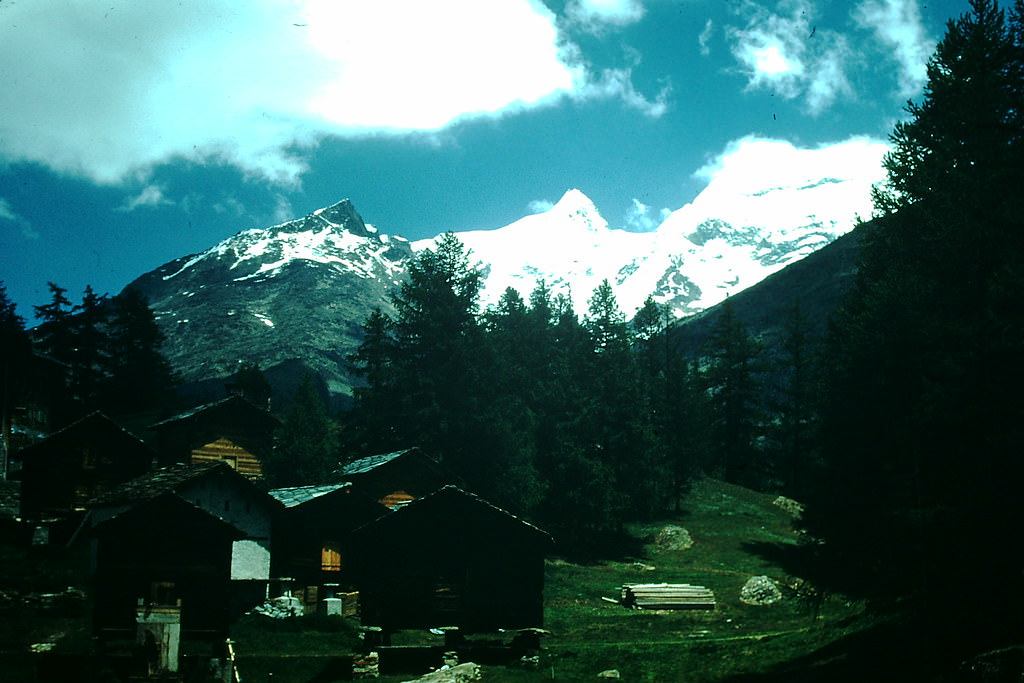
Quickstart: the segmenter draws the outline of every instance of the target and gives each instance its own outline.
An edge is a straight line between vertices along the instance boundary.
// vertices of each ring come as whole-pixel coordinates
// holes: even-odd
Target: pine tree
[[[57,361],[68,364],[72,364],[74,344],[69,323],[73,313],[73,305],[67,297],[67,289],[52,282],[47,283],[51,296],[51,301],[47,304],[34,306],[36,319],[40,320],[38,341],[41,351]]]
[[[478,412],[477,390],[485,381],[480,374],[478,351],[481,347],[481,332],[478,320],[481,272],[471,265],[466,249],[454,234],[448,233],[439,240],[436,248],[420,251],[408,265],[408,277],[392,300],[396,311],[394,319],[381,317],[368,321],[373,327],[365,328],[369,335],[353,360],[370,383],[357,394],[357,408],[365,417],[367,408],[388,401],[387,418],[393,421],[391,437],[405,445],[416,445],[438,458],[473,484],[486,470],[474,440],[468,437],[480,429],[473,424]]]
[[[649,396],[645,394],[627,323],[608,280],[604,280],[595,290],[588,302],[588,312],[583,324],[589,333],[592,351],[587,366],[590,381],[583,385],[590,397],[585,432],[590,438],[588,454],[609,469],[618,492],[625,500],[627,509],[616,515],[621,519],[630,516],[647,520],[661,510],[667,493],[661,452],[657,447],[652,428]]]
[[[153,312],[144,296],[136,290],[129,288],[113,299],[109,341],[110,355],[110,375],[104,390],[104,402],[108,410],[115,413],[131,413],[166,410],[174,405],[176,378],[172,368],[161,350],[164,337],[158,326]]]
[[[709,447],[708,431],[709,415],[706,394],[696,364],[686,360],[680,349],[678,332],[671,327],[671,313],[649,297],[632,321],[634,332],[634,347],[641,366],[644,383],[659,460],[664,463],[667,484],[666,495],[677,512],[683,496],[693,479],[706,464]]]
[[[375,309],[363,324],[363,339],[356,352],[349,356],[348,360],[355,374],[362,378],[362,383],[353,389],[354,404],[346,419],[346,428],[343,432],[346,450],[359,454],[368,454],[393,451],[408,445],[398,430],[395,409],[401,401],[396,372],[397,353],[392,320],[379,309]]]
[[[87,285],[83,293],[81,303],[73,307],[74,315],[68,322],[73,346],[70,391],[77,400],[82,403],[86,411],[98,408],[101,397],[102,386],[109,372],[110,359],[107,353],[107,295],[96,295],[91,285]]]
[[[731,300],[727,299],[723,304],[721,316],[713,329],[708,349],[709,363],[705,374],[711,407],[714,459],[713,472],[732,482],[752,486],[762,485],[767,477],[765,464],[758,447],[761,423],[760,386],[758,379],[760,346],[747,332],[738,318]]]
[[[228,387],[229,392],[236,393],[255,405],[269,409],[272,396],[272,388],[269,381],[257,362],[241,362]]]
[[[15,304],[8,296],[5,284],[0,280],[0,477],[6,477],[10,445],[10,431],[13,408],[24,393],[29,375],[27,366],[31,356],[31,342],[24,326],[26,321],[17,313]]]
[[[69,387],[72,382],[75,351],[74,337],[71,322],[74,307],[67,296],[67,289],[52,282],[47,282],[52,300],[47,304],[34,306],[35,316],[41,322],[33,332],[39,352],[56,362],[57,366],[63,368],[62,376],[48,377],[50,384],[44,392],[49,395],[49,425],[51,429],[58,429],[81,417],[85,410],[81,403],[77,401]]]
[[[825,465],[804,520],[826,543],[819,548],[839,586],[877,598],[910,597],[923,615],[922,627],[933,634],[947,626],[957,637],[942,643],[963,647],[996,631],[1009,641],[1024,636],[1018,617],[1024,606],[1020,576],[1024,550],[997,530],[1024,526],[1024,507],[1019,504],[1019,483],[1024,477],[1020,446],[1023,441],[1024,319],[1018,296],[1024,285],[1024,201],[1016,188],[1024,186],[1021,119],[1022,77],[1021,2],[1008,23],[995,1],[972,0],[970,12],[950,23],[928,66],[929,82],[921,104],[908,104],[909,119],[896,127],[885,163],[890,179],[876,194],[877,219],[868,226],[857,288],[831,334],[822,446]],[[974,591],[970,602],[947,599],[966,585]]]
[[[810,337],[810,323],[798,299],[790,307],[783,325],[782,356],[780,364],[783,372],[782,383],[777,389],[773,407],[776,420],[773,433],[782,488],[790,495],[802,500],[809,473],[815,462],[815,441],[818,415],[814,396],[817,385],[815,354]]]
[[[314,383],[312,376],[307,373],[298,387],[282,417],[282,425],[276,432],[272,454],[264,464],[264,473],[270,488],[322,484],[328,482],[339,461],[338,425],[329,415],[322,396]]]

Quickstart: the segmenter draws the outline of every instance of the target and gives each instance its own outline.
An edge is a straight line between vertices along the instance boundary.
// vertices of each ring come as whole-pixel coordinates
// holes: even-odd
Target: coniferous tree
[[[488,444],[487,472],[483,478],[494,501],[512,510],[526,514],[534,510],[544,495],[544,487],[537,469],[536,414],[531,404],[536,395],[537,383],[543,358],[538,352],[538,330],[532,326],[529,309],[518,292],[509,287],[496,305],[484,315],[486,339],[479,361],[483,364],[486,381],[480,386],[479,411],[480,442]]]
[[[49,426],[53,429],[61,428],[79,418],[83,413],[84,409],[81,403],[76,400],[69,388],[72,381],[74,362],[74,341],[71,321],[73,313],[73,306],[67,295],[67,289],[52,282],[47,282],[52,300],[48,304],[34,306],[35,316],[41,322],[33,332],[38,349],[42,354],[51,359],[63,370],[59,375],[48,376],[50,385],[45,391],[49,396]]]
[[[776,392],[773,406],[775,417],[773,436],[782,488],[790,495],[800,499],[806,489],[808,474],[815,460],[815,432],[817,424],[817,411],[814,397],[817,386],[816,367],[810,336],[810,323],[798,299],[789,310],[783,324],[782,355],[781,361],[782,381]]]
[[[83,293],[81,303],[73,307],[74,315],[66,322],[69,326],[72,345],[70,392],[84,407],[86,411],[100,407],[102,387],[109,372],[110,359],[107,353],[107,295],[96,295],[91,285],[87,285]]]
[[[884,159],[889,178],[875,195],[877,217],[867,228],[858,285],[832,333],[822,442],[824,467],[804,520],[825,542],[819,549],[839,585],[880,599],[908,596],[926,618],[920,624],[933,635],[946,626],[957,636],[943,643],[962,647],[995,631],[1008,640],[1024,637],[1018,616],[1024,608],[1020,577],[1024,551],[997,531],[1024,525],[1018,489],[1024,474],[1019,445],[1022,441],[1024,322],[1018,295],[1024,285],[1024,207],[1020,193],[1024,168],[1021,121],[1022,69],[1021,2],[1016,3],[1009,25],[995,1],[972,0],[970,12],[950,23],[928,66],[929,81],[921,102],[908,104],[908,117],[892,134],[893,151]],[[946,599],[965,585],[974,589],[970,602]]]
[[[267,409],[271,408],[272,388],[265,374],[257,362],[242,362],[236,371],[228,388],[230,392],[236,393],[255,405]]]
[[[684,357],[679,346],[679,335],[671,327],[671,314],[649,297],[632,322],[635,333],[635,347],[641,366],[658,456],[664,466],[667,485],[666,496],[677,512],[683,496],[692,481],[706,465],[709,442],[706,426],[709,422],[707,399],[697,365]]]
[[[396,310],[394,319],[377,316],[369,321],[368,336],[352,360],[370,383],[357,394],[357,410],[366,416],[366,408],[386,402],[389,409],[387,417],[395,422],[390,437],[402,445],[416,445],[440,459],[471,482],[476,482],[484,470],[478,443],[467,437],[478,430],[476,390],[483,383],[477,354],[482,339],[478,320],[481,273],[470,264],[465,247],[454,234],[448,233],[439,240],[436,247],[419,252],[408,266],[408,277],[392,300]],[[379,426],[374,433],[376,439],[384,436]]]
[[[393,329],[393,320],[379,309],[375,309],[363,324],[363,339],[356,352],[349,356],[348,360],[356,374],[362,378],[363,383],[353,389],[354,405],[347,418],[347,423],[343,436],[347,451],[357,454],[364,455],[375,452],[389,452],[403,447],[403,437],[399,431],[394,410],[399,403],[399,398],[396,369],[396,342]]]
[[[31,356],[31,342],[24,326],[26,321],[17,313],[15,304],[8,296],[5,284],[0,280],[0,476],[6,476],[10,444],[9,443],[12,412],[18,400],[23,394],[28,377],[28,363]]]
[[[663,463],[656,445],[650,418],[649,396],[645,393],[625,316],[619,307],[609,281],[605,280],[595,290],[590,300],[584,324],[590,335],[592,351],[589,361],[590,381],[587,385],[591,398],[586,432],[591,435],[590,454],[612,472],[617,493],[621,496],[628,512],[620,517],[650,518],[661,509],[666,493]]]
[[[73,313],[73,305],[67,297],[67,289],[52,282],[47,283],[51,296],[51,301],[46,304],[34,306],[36,319],[40,320],[38,341],[41,351],[57,361],[68,364],[72,362],[74,344],[69,322]]]
[[[767,475],[758,445],[761,422],[760,387],[757,375],[760,346],[747,332],[737,317],[731,300],[727,299],[723,304],[721,316],[712,333],[709,350],[709,364],[705,374],[711,406],[714,463],[712,471],[732,482],[756,487],[764,483]]]
[[[112,300],[112,311],[109,330],[110,374],[105,387],[105,406],[114,413],[129,413],[172,408],[175,399],[174,389],[176,380],[172,367],[161,351],[164,337],[157,324],[153,312],[144,296],[133,288],[123,292]]]
[[[330,416],[323,399],[311,376],[307,372],[282,416],[282,426],[276,431],[272,453],[264,465],[264,473],[270,488],[322,484],[329,480],[339,461],[338,425]]]

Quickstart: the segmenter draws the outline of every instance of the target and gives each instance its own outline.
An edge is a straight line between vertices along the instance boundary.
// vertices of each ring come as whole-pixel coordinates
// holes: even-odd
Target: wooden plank
[[[621,587],[621,604],[637,608],[680,609],[708,608],[713,609],[716,605],[713,592],[705,587],[687,584],[626,584]]]

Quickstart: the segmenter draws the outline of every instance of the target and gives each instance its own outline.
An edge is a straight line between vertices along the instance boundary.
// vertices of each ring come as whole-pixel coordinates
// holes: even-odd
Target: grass
[[[740,674],[766,673],[791,659],[807,655],[845,634],[853,624],[864,625],[862,606],[838,598],[828,599],[817,613],[805,608],[792,591],[780,602],[769,606],[749,606],[738,599],[743,585],[751,576],[767,575],[783,586],[793,585],[795,577],[788,577],[766,559],[750,550],[760,543],[794,545],[798,540],[789,515],[773,504],[774,497],[706,478],[696,483],[686,500],[684,512],[656,524],[636,525],[631,531],[644,542],[642,557],[585,565],[559,561],[549,562],[547,576],[547,626],[553,635],[545,642],[547,674],[563,681],[591,678],[604,669],[617,669],[626,680],[721,681]],[[658,611],[629,610],[600,600],[601,596],[616,597],[622,583],[694,583],[712,589],[718,605],[714,611]],[[656,532],[666,524],[681,525],[689,531],[695,544],[687,550],[666,550],[653,543]]]

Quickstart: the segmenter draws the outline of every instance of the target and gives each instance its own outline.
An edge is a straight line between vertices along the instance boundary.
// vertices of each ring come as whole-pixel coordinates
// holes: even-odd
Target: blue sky
[[[88,283],[100,292],[116,293],[135,277],[179,256],[200,251],[241,230],[278,223],[347,197],[379,230],[417,240],[451,230],[498,228],[553,203],[570,187],[587,193],[611,225],[633,230],[653,229],[665,211],[683,207],[716,175],[735,168],[770,179],[780,160],[757,153],[756,139],[782,140],[801,150],[821,149],[852,139],[885,140],[908,98],[920,97],[926,61],[948,20],[968,10],[967,0],[439,0],[247,0],[185,0],[173,3],[0,0],[0,278],[30,324],[33,304],[46,303],[48,279],[68,288],[75,301]]]

